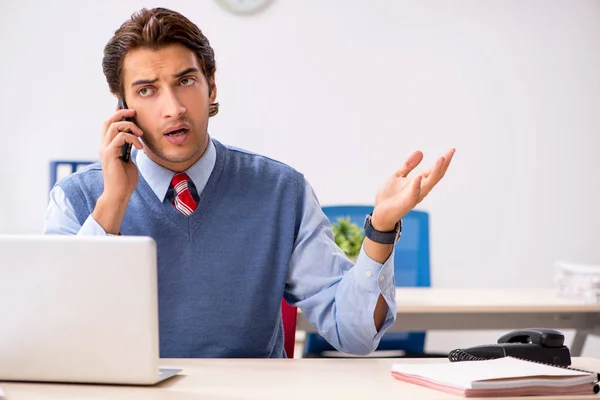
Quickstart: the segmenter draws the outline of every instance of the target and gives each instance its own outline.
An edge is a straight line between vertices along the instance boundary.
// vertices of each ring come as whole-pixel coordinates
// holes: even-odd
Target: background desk
[[[250,359],[242,360],[196,360],[163,360],[162,366],[183,368],[181,375],[154,387],[127,387],[69,384],[0,383],[8,400],[58,399],[62,400],[92,398],[96,399],[163,400],[214,399],[218,400],[273,399],[345,399],[403,399],[420,400],[461,399],[456,396],[395,380],[390,373],[392,364],[399,361],[391,359],[313,359],[263,360]],[[573,359],[574,367],[600,371],[600,359]],[[448,362],[443,359],[404,359],[400,362]],[[566,400],[562,397],[535,397],[536,400]],[[599,399],[594,395],[577,397],[579,399]],[[510,399],[523,400],[523,397]]]
[[[559,297],[550,289],[463,289],[414,288],[398,288],[395,293],[398,306],[396,323],[389,331],[459,330],[469,330],[473,329],[490,330],[500,329],[507,330],[530,327],[543,327],[559,329],[576,329],[576,334],[570,349],[573,356],[581,355],[587,334],[600,334],[600,303],[587,304]],[[299,312],[298,330],[314,331],[314,329]]]

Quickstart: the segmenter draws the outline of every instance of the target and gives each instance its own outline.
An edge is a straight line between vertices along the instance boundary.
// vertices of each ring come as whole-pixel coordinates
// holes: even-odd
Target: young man
[[[331,227],[304,175],[275,160],[225,146],[208,135],[208,119],[218,113],[214,54],[208,40],[192,22],[176,12],[161,8],[140,11],[123,24],[104,49],[103,69],[111,92],[129,107],[115,112],[104,124],[100,162],[59,182],[53,189],[46,217],[46,234],[97,235],[141,235],[153,237],[158,246],[159,312],[161,357],[285,357],[280,309],[281,299],[301,308],[310,322],[338,350],[354,354],[368,354],[375,349],[382,335],[395,321],[395,299],[392,249],[400,230],[402,217],[424,198],[445,173],[455,152],[451,150],[428,171],[410,178],[406,176],[421,162],[423,155],[416,151],[376,194],[373,214],[366,221],[366,238],[357,263],[353,265],[333,241]],[[121,159],[121,147],[126,144],[134,145],[129,162]]]

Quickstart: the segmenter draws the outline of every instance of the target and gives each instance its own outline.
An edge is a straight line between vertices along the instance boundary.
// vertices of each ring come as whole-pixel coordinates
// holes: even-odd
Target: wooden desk
[[[391,365],[401,360],[385,359],[313,359],[263,360],[250,359],[240,360],[203,360],[163,360],[163,366],[183,368],[182,374],[154,387],[138,387],[65,384],[0,383],[7,400],[60,399],[92,399],[163,400],[213,399],[217,400],[274,399],[345,399],[403,399],[420,400],[461,399],[456,396],[396,380],[390,375]],[[600,372],[600,359],[573,359],[573,366]],[[442,359],[405,359],[400,362],[448,362]],[[540,400],[566,400],[562,397],[535,397]],[[577,399],[599,399],[594,394]],[[523,400],[523,397],[510,399]]]
[[[486,330],[509,330],[530,327],[543,327],[559,329],[575,329],[577,333],[570,349],[573,356],[580,356],[587,336],[590,332],[597,335],[600,331],[600,303],[587,304],[559,297],[550,289],[451,289],[429,288],[398,288],[395,293],[398,306],[396,323],[389,331],[463,330],[479,329]],[[315,329],[299,313],[298,329],[311,332]]]

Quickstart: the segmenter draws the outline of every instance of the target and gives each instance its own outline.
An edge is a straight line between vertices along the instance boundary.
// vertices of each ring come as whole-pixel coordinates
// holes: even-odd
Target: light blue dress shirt
[[[367,354],[375,350],[383,333],[395,322],[396,315],[393,252],[384,264],[374,261],[361,249],[356,265],[352,266],[342,251],[322,228],[323,223],[328,223],[312,187],[306,181],[303,213],[301,222],[290,263],[288,282],[293,294],[312,293],[318,292],[317,288],[323,288],[323,282],[319,282],[318,277],[322,277],[324,268],[330,277],[339,277],[338,284],[343,276],[352,273],[351,284],[337,285],[336,291],[329,288],[298,302],[297,306],[312,308],[318,304],[317,308],[323,310],[319,316],[319,323],[323,329],[336,331],[341,329],[354,331],[356,343],[346,343],[342,351],[357,354]],[[71,205],[60,187],[56,186],[51,190],[49,203],[45,215],[45,233],[65,235],[108,235],[90,214],[82,226],[78,221]],[[160,201],[164,201],[174,172],[163,167],[150,160],[144,151],[137,151],[135,160],[139,171]],[[213,142],[209,139],[209,145],[201,158],[186,171],[201,196],[216,162],[216,151]],[[333,303],[334,297],[348,299],[356,305],[352,312],[352,325],[339,328],[342,319],[338,319],[333,307],[323,305]],[[388,311],[383,325],[378,332],[375,328],[373,315],[380,293],[388,304]]]

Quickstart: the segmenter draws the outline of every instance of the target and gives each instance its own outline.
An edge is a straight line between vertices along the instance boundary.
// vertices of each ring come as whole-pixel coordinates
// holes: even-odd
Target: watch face
[[[226,10],[239,15],[248,15],[257,13],[261,11],[271,4],[275,0],[216,0],[218,4],[222,6]]]

